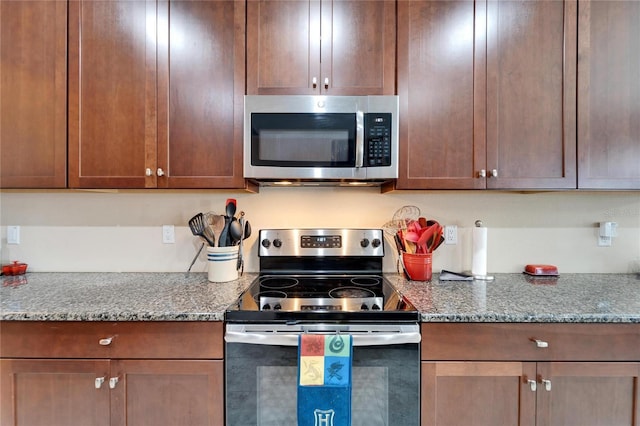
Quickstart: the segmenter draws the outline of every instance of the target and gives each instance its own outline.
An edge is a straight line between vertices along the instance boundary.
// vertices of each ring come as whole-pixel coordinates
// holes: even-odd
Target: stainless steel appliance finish
[[[378,184],[398,177],[398,117],[399,105],[397,96],[290,96],[249,95],[245,97],[244,114],[244,176],[257,181],[263,185],[274,185],[284,183],[301,185],[360,184]]]
[[[297,424],[297,361],[299,336],[304,333],[326,334],[345,333],[353,337],[352,425],[418,425],[420,417],[420,344],[419,313],[382,275],[384,248],[382,229],[268,229],[259,232],[260,274],[234,305],[226,311],[225,348],[225,412],[227,425],[270,425]]]

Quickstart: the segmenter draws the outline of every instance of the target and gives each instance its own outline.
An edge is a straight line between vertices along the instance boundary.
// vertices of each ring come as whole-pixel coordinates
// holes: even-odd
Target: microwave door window
[[[310,163],[335,165],[340,164],[347,164],[349,160],[348,131],[302,130],[294,130],[278,129],[261,131],[260,136],[259,158],[268,162],[279,162],[296,166]]]
[[[355,163],[355,114],[252,114],[252,164],[259,165],[289,167],[353,167]]]

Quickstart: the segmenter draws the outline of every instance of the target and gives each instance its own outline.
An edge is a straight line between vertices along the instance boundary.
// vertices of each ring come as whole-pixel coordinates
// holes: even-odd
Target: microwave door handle
[[[355,167],[359,168],[363,167],[364,159],[364,115],[362,111],[356,111],[356,150]]]

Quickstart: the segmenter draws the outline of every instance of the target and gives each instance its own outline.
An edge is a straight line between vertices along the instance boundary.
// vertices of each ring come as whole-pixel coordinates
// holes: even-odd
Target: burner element
[[[329,296],[335,299],[344,298],[358,298],[375,297],[375,292],[363,288],[355,287],[341,287],[329,291]]]
[[[351,279],[351,283],[357,286],[366,287],[373,286],[377,285],[381,283],[381,281],[380,277],[376,276],[365,276],[361,277],[355,277]]]
[[[265,288],[270,289],[283,289],[290,288],[295,286],[300,282],[296,278],[284,277],[265,277],[260,279],[260,285]]]

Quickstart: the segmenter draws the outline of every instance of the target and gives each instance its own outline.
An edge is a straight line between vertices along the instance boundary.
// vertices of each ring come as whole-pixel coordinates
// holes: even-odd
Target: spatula
[[[189,226],[193,234],[194,235],[199,236],[205,239],[210,246],[214,247],[214,242],[207,235],[205,231],[206,224],[203,213],[199,213],[189,220]]]

